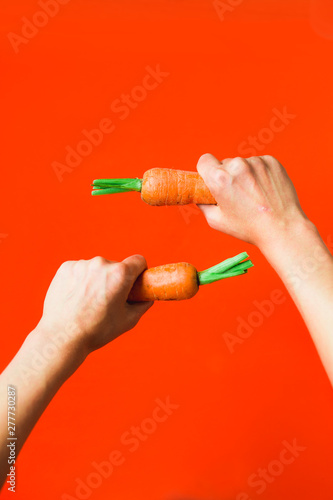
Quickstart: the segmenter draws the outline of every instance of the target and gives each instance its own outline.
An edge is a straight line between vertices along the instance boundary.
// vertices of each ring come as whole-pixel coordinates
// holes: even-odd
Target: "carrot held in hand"
[[[166,205],[185,205],[190,203],[212,205],[216,204],[216,202],[199,173],[172,169],[154,168],[145,172],[143,179],[136,178],[112,179],[98,179],[93,181],[93,188],[92,195],[98,195],[134,191],[141,192],[141,196],[142,200],[151,205],[157,206]]]
[[[200,285],[208,284],[216,281],[246,273],[248,268],[253,267],[252,261],[248,260],[244,261],[249,255],[244,252],[204,271],[198,272],[195,267],[187,263],[182,263],[170,264],[148,269],[141,274],[134,283],[129,295],[128,300],[132,302],[163,300],[182,300],[192,298],[198,291]]]

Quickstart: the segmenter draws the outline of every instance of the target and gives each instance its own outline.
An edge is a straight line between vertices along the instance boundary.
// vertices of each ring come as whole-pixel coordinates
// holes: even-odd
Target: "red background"
[[[297,116],[257,154],[273,154],[288,168],[306,214],[316,223],[325,241],[332,237],[333,21],[331,1],[275,1],[243,0],[221,19],[212,1],[71,0],[15,54],[7,33],[21,33],[24,17],[31,20],[40,7],[35,0],[1,0],[1,51],[2,64],[1,89],[2,111],[1,158],[2,172],[0,244],[1,288],[1,368],[5,367],[40,318],[45,291],[62,261],[102,255],[118,261],[133,253],[143,253],[150,266],[186,260],[201,270],[241,251],[247,250],[256,266],[248,275],[204,287],[194,299],[183,303],[157,303],[136,329],[91,356],[58,393],[28,439],[18,461],[17,500],[60,499],[65,492],[75,497],[75,477],[84,481],[93,470],[91,463],[105,461],[112,450],[121,449],[126,459],[100,487],[92,491],[91,498],[127,500],[234,499],[243,491],[252,499],[333,499],[333,392],[307,331],[289,296],[231,354],[222,335],[226,332],[237,334],[237,316],[245,321],[256,308],[253,302],[266,300],[276,288],[287,294],[281,282],[255,247],[209,229],[199,211],[185,212],[178,208],[152,208],[142,202],[137,194],[90,197],[90,184],[93,178],[119,176],[134,177],[155,166],[194,170],[199,156],[208,151],[221,158],[239,155],[239,145],[269,125],[275,107]],[[84,129],[92,130],[106,116],[114,121],[115,130],[74,169],[58,181],[51,163],[65,161],[66,146],[76,147]],[[156,398],[166,399],[180,406],[133,454],[120,444],[121,434],[152,414]],[[170,74],[123,120],[109,109],[113,101],[142,83],[148,65]],[[294,441],[307,449],[259,494],[247,482],[249,477],[278,458],[284,441]]]

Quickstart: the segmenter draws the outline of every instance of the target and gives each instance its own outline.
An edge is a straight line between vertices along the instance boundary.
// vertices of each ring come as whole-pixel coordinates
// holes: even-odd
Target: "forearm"
[[[297,222],[291,223],[289,227],[280,228],[267,244],[262,245],[261,250],[283,281],[300,312],[308,328],[331,382],[333,383],[333,258],[313,224],[306,219],[300,218]]]
[[[52,281],[45,298],[42,319],[36,328],[26,339],[18,353],[0,377],[0,487],[5,482],[10,465],[8,461],[8,403],[8,386],[16,388],[15,431],[16,456],[39,418],[53,397],[61,386],[83,362],[89,353],[104,346],[125,332],[133,328],[145,312],[151,307],[152,303],[129,304],[127,299],[135,281],[148,265],[142,256],[134,255],[121,262],[112,262],[98,256],[90,260],[70,261],[61,265]]]
[[[0,472],[0,487],[5,483],[9,469],[8,458],[9,449],[7,445],[8,441],[7,386],[15,387],[16,392],[15,431],[15,447],[16,457],[34,426],[53,397],[61,386],[71,375],[84,360],[84,356],[66,345],[58,346],[53,343],[50,335],[39,326],[29,334],[18,353],[0,376]]]

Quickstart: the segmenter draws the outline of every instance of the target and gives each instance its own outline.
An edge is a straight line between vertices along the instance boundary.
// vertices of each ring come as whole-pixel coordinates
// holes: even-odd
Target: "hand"
[[[90,352],[103,346],[124,332],[134,327],[141,317],[152,304],[147,302],[128,304],[127,298],[135,279],[147,268],[145,258],[136,254],[120,263],[108,261],[98,256],[88,261],[66,262],[59,268],[50,286],[45,299],[43,315],[38,325],[26,338],[18,353],[0,376],[0,401],[7,399],[8,385],[15,387],[19,396],[19,411],[16,417],[17,438],[16,447],[17,455],[38,419],[58,390],[83,362]],[[0,443],[0,488],[7,478],[9,468],[6,447],[8,433],[7,424],[7,409],[1,403],[0,408]]]
[[[211,227],[263,248],[268,242],[272,242],[278,238],[296,223],[307,219],[301,208],[295,189],[283,166],[274,158],[270,156],[252,157],[247,159],[237,158],[220,161],[210,154],[205,154],[199,160],[197,168],[217,202],[219,206],[199,206]]]
[[[52,336],[57,335],[63,335],[66,339],[66,347],[70,346],[87,354],[92,351],[103,346],[123,333],[133,328],[142,316],[151,306],[153,302],[130,304],[126,300],[136,278],[148,267],[143,256],[135,255],[119,263],[109,261],[101,257],[96,257],[90,260],[70,261],[61,265],[50,286],[45,299],[43,313],[39,326],[44,335]]]
[[[306,216],[301,208],[295,189],[285,170],[277,160],[270,156],[228,159],[219,162],[214,156],[207,154],[200,158],[197,168],[217,202],[217,206],[200,206],[210,226],[248,242],[257,245],[283,281],[300,312],[309,330],[328,375],[333,385],[333,344],[332,335],[333,313],[333,258],[313,223]]]

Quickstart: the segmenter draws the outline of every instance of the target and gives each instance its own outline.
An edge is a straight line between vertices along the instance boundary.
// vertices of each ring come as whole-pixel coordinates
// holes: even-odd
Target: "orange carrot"
[[[198,173],[170,169],[154,168],[146,172],[143,177],[141,196],[144,201],[151,205],[183,205],[192,203],[197,204],[216,204],[216,202],[202,178]]]
[[[137,302],[142,301],[169,300],[179,300],[191,298],[197,293],[199,286],[197,271],[195,267],[187,263],[178,263],[176,264],[169,264],[153,268],[143,272],[136,281],[129,295],[128,300]]]
[[[145,172],[143,179],[132,179],[128,178],[118,179],[98,179],[93,181],[93,195],[110,194],[122,192],[136,191],[141,192],[141,196],[142,200],[151,205],[157,206],[166,205],[183,205],[193,203],[211,205],[216,204],[216,201],[205,184],[202,178],[198,173],[179,170],[159,168],[154,168]]]
[[[191,298],[199,291],[199,286],[217,281],[226,278],[240,275],[246,273],[248,268],[253,266],[252,262],[244,259],[249,256],[244,252],[204,271],[198,272],[194,266],[185,262],[164,265],[146,270],[138,277],[133,286],[128,297],[129,302],[153,301],[158,300],[182,300]]]

